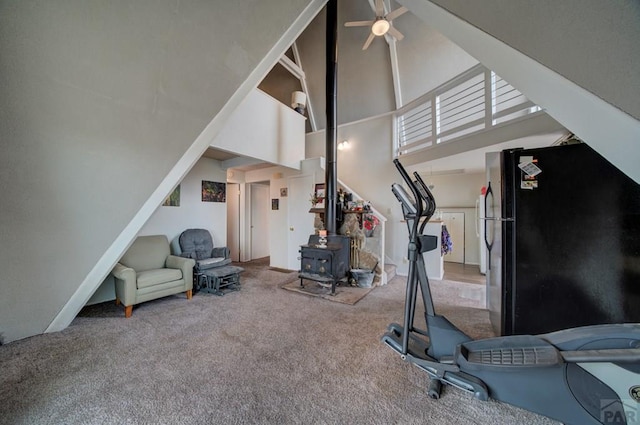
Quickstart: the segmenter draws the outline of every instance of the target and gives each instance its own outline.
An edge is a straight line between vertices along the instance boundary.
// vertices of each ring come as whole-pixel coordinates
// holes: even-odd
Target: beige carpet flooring
[[[125,319],[123,310],[110,302],[85,308],[69,327],[61,332],[36,336],[0,346],[0,424],[433,424],[551,425],[557,422],[496,401],[480,402],[467,393],[447,387],[437,402],[426,396],[427,377],[379,341],[389,322],[401,322],[405,284],[400,277],[384,287],[375,288],[353,306],[283,290],[281,285],[297,280],[297,275],[269,270],[264,263],[243,264],[242,290],[221,296],[198,293],[189,301],[181,294],[135,306],[131,319]],[[476,338],[491,335],[487,310],[456,305],[453,301],[472,302],[453,297],[433,284],[438,311]]]
[[[314,281],[304,280],[302,287],[300,284],[300,278],[282,285],[282,288],[305,296],[310,296],[322,298],[330,301],[353,305],[365,297],[374,288],[365,288],[355,287],[345,284],[336,287],[335,293],[332,295],[330,286],[321,285]]]

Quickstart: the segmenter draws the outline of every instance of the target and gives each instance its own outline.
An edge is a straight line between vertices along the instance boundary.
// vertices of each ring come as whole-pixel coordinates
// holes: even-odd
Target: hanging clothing
[[[441,255],[444,255],[448,253],[453,251],[453,243],[447,228],[443,223],[442,227],[441,244]]]

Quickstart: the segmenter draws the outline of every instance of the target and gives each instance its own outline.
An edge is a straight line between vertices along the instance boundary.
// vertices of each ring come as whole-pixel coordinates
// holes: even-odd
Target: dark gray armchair
[[[179,243],[181,251],[180,256],[196,260],[195,269],[197,273],[205,270],[223,266],[231,263],[230,250],[226,247],[214,247],[213,241],[210,232],[205,229],[186,229],[179,237]]]

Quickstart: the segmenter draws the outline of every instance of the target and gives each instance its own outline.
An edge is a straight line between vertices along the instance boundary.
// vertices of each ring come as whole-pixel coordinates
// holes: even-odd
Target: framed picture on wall
[[[274,198],[274,199],[271,200],[271,204],[272,210],[279,210],[279,199]]]
[[[163,206],[172,206],[179,207],[180,205],[180,186],[179,184],[165,200],[162,205]]]
[[[202,202],[226,202],[226,183],[207,181],[202,180]]]
[[[325,202],[325,185],[324,183],[320,183],[315,185],[315,191],[314,193],[317,200],[317,202],[314,208],[324,208]]]
[[[283,197],[287,197],[288,193],[288,189],[286,187],[284,188],[280,188],[280,196]]]

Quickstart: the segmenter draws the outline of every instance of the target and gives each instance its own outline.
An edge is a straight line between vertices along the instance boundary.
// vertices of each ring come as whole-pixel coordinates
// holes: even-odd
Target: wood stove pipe
[[[336,127],[337,116],[337,0],[329,0],[327,4],[326,43],[326,160],[325,183],[325,227],[329,234],[337,234],[337,228],[336,217],[337,199],[337,125]]]

